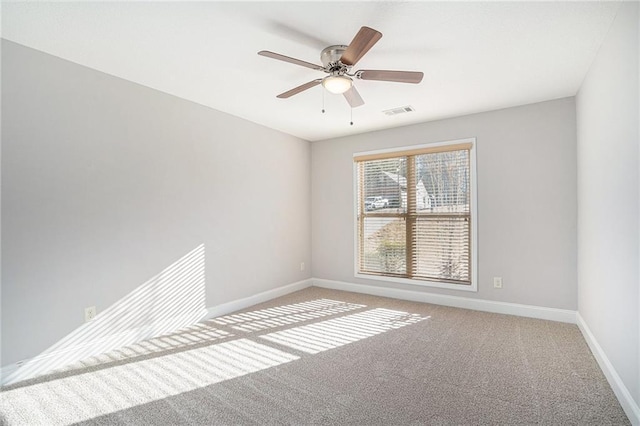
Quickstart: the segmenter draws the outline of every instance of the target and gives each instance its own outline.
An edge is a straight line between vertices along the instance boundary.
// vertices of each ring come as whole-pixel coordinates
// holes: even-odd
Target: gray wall
[[[577,306],[576,261],[576,165],[575,106],[573,97],[542,103],[312,143],[312,245],[314,278],[337,280],[351,283],[377,285],[484,299],[575,310]],[[459,139],[468,137],[477,137],[479,282],[477,293],[423,287],[354,278],[353,153],[363,151]],[[492,276],[503,276],[503,289],[493,289]]]
[[[300,271],[300,262],[310,263],[310,145],[305,141],[3,40],[2,53],[2,366],[38,354],[60,341],[78,345],[98,332],[105,341],[114,333],[131,338],[130,327],[149,331],[149,324],[161,320],[170,325],[172,319],[160,315],[173,305],[178,325],[213,306],[311,277],[310,270]],[[95,304],[99,314],[109,311],[112,319],[78,335],[84,320],[84,308]],[[204,273],[193,273],[195,262],[175,262],[202,246],[205,258],[193,257],[206,266]],[[204,275],[204,283],[195,279]]]
[[[637,2],[623,4],[577,96],[578,182],[578,311],[635,400],[640,405],[640,298],[639,203],[639,124],[638,6]]]

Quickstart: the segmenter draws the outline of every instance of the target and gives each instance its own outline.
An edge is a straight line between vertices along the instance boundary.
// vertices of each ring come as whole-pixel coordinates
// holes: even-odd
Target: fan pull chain
[[[324,103],[325,99],[324,88],[321,89],[322,95],[322,112],[324,115],[325,111],[325,105]]]
[[[353,109],[351,106],[350,111],[351,117],[350,124],[352,127],[354,123],[353,122]]]

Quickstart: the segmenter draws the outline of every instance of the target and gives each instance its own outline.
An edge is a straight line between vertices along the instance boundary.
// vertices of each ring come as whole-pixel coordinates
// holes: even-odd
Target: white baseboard
[[[640,409],[588,327],[583,318],[575,311],[478,299],[421,292],[416,291],[350,283],[339,281],[311,278],[273,289],[244,298],[208,308],[204,320],[232,313],[311,286],[340,290],[393,298],[489,312],[535,318],[568,323],[577,324],[625,412],[633,425],[640,425]],[[0,371],[0,384],[4,385],[6,379],[11,377],[21,366],[36,359],[37,357],[2,367]]]
[[[97,318],[92,322],[84,324],[52,347],[33,357],[21,360],[5,366],[0,369],[0,385],[4,386],[30,379],[58,370],[79,361],[148,339],[156,337],[199,322],[207,313],[206,308],[179,316],[161,319],[154,322],[137,327],[114,331],[105,331],[105,320]]]
[[[218,305],[208,308],[208,313],[205,319],[208,319],[232,313],[252,306],[261,303],[283,296],[290,293],[304,289],[313,285],[312,279],[307,279],[260,293],[241,299],[236,300]]]
[[[612,364],[592,333],[584,320],[578,311],[577,316],[577,324],[601,369],[605,375],[616,396],[632,425],[640,425],[640,408],[633,398]]]
[[[143,327],[125,331],[117,335],[110,335],[103,338],[80,342],[74,346],[52,352],[48,352],[4,366],[0,370],[0,386],[8,385],[45,374],[77,360],[108,351],[124,345],[129,345],[170,331],[174,329],[184,327],[203,320],[227,314],[312,286],[312,279],[307,279],[260,293],[249,297],[233,301],[205,309],[203,313],[195,317],[181,319],[171,318],[159,323],[150,324]]]
[[[576,324],[576,311],[519,304],[445,295],[377,286],[357,284],[345,282],[314,278],[312,282],[315,286],[392,298],[461,308],[475,310],[555,321]]]

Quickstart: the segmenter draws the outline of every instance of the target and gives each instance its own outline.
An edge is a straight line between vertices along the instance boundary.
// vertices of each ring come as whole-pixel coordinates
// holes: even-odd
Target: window
[[[476,291],[475,268],[475,166],[474,139],[384,151],[354,154],[356,173],[356,238],[356,275],[362,277]]]

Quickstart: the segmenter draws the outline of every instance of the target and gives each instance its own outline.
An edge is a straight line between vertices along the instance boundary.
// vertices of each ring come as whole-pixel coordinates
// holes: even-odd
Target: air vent
[[[416,111],[415,110],[412,106],[405,106],[403,107],[395,108],[387,110],[382,111],[385,115],[390,116],[412,112]]]

